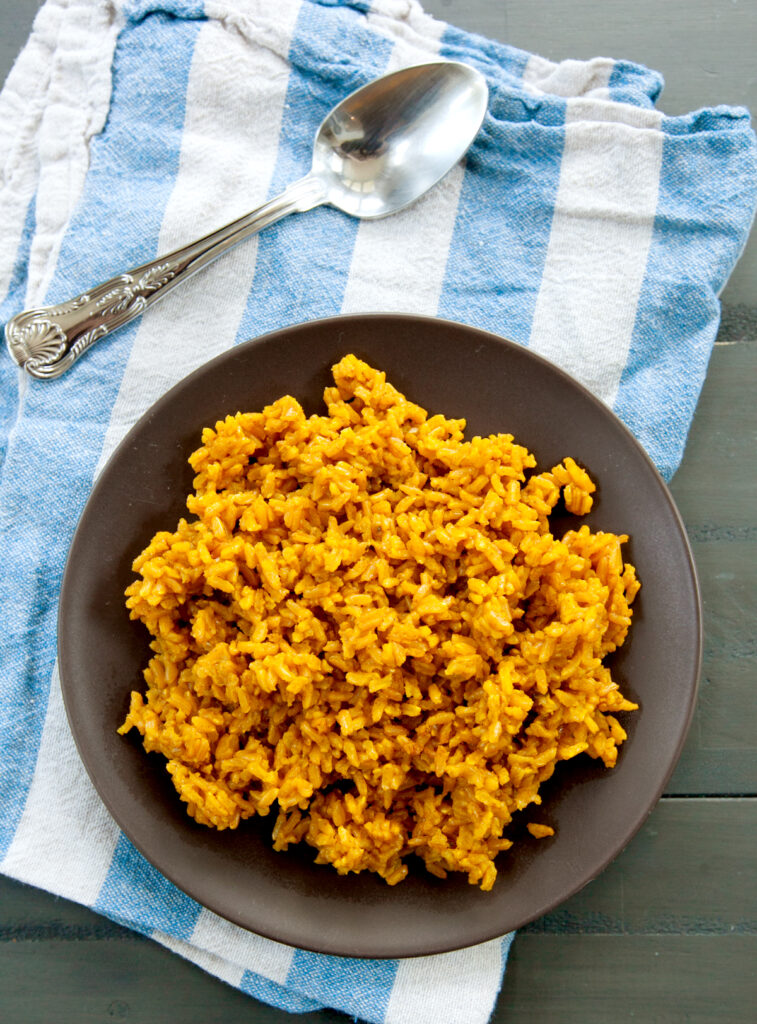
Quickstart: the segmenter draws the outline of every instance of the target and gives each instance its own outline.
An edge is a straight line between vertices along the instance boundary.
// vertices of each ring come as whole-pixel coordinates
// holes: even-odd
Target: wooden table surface
[[[755,1022],[757,1012],[757,558],[757,238],[753,238],[725,291],[722,324],[683,463],[671,486],[691,539],[700,576],[705,613],[705,650],[699,704],[684,753],[662,800],[626,851],[592,884],[553,913],[523,929],[517,937],[493,1020],[502,1024],[596,1024],[632,1020],[647,1024]],[[54,1024],[122,1020],[137,1024],[208,1024],[225,1021],[253,1024],[336,1024],[348,1018],[330,1011],[294,1016],[256,1002],[154,944],[76,905],[0,877],[0,1020],[7,1024]],[[671,115],[718,103],[744,104],[757,112],[757,0],[538,0],[426,0],[426,9],[444,20],[555,59],[601,55],[628,58],[662,71],[668,83],[660,107]],[[0,5],[0,80],[26,37],[39,0],[5,0]]]

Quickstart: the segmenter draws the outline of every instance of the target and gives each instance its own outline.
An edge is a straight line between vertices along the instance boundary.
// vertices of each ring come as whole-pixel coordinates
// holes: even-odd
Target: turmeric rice
[[[137,728],[147,751],[161,752],[180,798],[196,822],[219,829],[236,828],[241,820],[275,811],[273,846],[279,851],[303,840],[317,850],[316,861],[344,873],[371,870],[393,885],[407,876],[407,857],[415,853],[436,877],[459,871],[486,891],[495,883],[497,854],[513,845],[505,832],[515,812],[541,803],[539,788],[561,762],[585,753],[612,768],[626,733],[614,714],[638,708],[623,696],[602,660],[625,641],[639,582],[620,552],[626,536],[580,528],[554,537],[548,520],[561,498],[568,511],[582,516],[592,508],[594,483],[569,456],[549,471],[537,471],[535,458],[507,433],[464,440],[465,421],[427,413],[396,390],[379,371],[349,354],[333,367],[334,386],[324,391],[327,414],[307,417],[294,397],[284,396],[260,412],[236,414],[202,431],[202,445],[189,459],[196,476],[184,518],[173,532],[158,532],[133,564],[138,577],[126,590],[128,610],[153,636],[144,693],[134,692],[121,733]],[[536,825],[531,834],[548,837],[552,829]]]

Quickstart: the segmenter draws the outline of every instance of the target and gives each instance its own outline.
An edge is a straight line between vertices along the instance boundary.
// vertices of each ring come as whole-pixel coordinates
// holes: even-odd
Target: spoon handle
[[[316,175],[310,174],[291,185],[279,195],[244,216],[196,241],[105,282],[63,303],[19,312],[5,324],[5,338],[12,358],[33,377],[45,380],[60,377],[94,343],[135,318],[154,302],[242,240],[274,223],[290,213],[308,210],[326,201],[326,188]]]

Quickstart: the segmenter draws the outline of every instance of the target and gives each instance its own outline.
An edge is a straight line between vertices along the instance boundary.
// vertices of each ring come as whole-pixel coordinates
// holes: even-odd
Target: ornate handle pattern
[[[64,303],[23,311],[9,320],[5,327],[5,338],[11,357],[33,377],[44,380],[58,378],[94,343],[141,314],[148,306],[237,243],[292,212],[306,210],[327,201],[325,185],[311,174],[290,186],[280,195],[245,216],[191,244],[110,280]]]
[[[6,339],[12,358],[31,375],[40,379],[50,379],[61,375],[97,340],[134,318],[147,307],[149,297],[157,293],[181,271],[178,261],[168,259],[159,261],[113,279],[66,303],[22,312],[6,323]]]

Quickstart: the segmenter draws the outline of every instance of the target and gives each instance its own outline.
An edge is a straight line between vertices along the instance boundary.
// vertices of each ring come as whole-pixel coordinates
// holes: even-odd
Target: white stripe
[[[443,1024],[448,1021],[457,1024],[478,1024],[489,1019],[498,992],[502,969],[502,938],[447,954],[400,960],[383,1024]]]
[[[413,206],[386,219],[360,222],[357,234],[342,306],[342,313],[374,311],[435,315],[438,306],[464,173],[461,163],[444,180]],[[396,70],[418,62],[420,54],[408,39],[414,39],[415,28],[404,23],[391,23],[397,30],[392,34],[396,40],[386,71]],[[386,27],[382,17],[368,15],[377,28]],[[433,21],[434,30],[440,33],[444,25]],[[430,38],[424,58],[432,55]],[[438,33],[434,40],[438,48]]]
[[[51,44],[45,37],[45,28],[49,23],[50,3],[37,14],[34,31],[13,67],[0,94],[0,151],[2,162],[0,169],[0,303],[7,296],[24,227],[28,206],[37,187],[38,169],[36,150],[37,135],[50,77],[50,62]]]
[[[242,970],[248,969],[276,983],[285,985],[295,952],[292,947],[267,939],[236,926],[204,908],[198,917],[191,939],[192,945]]]
[[[206,971],[235,987],[240,985],[244,972],[244,968],[188,943],[157,930],[152,932],[151,937],[156,941],[173,952],[192,962]]]
[[[204,7],[206,17],[221,24],[230,35],[237,34],[245,41],[245,45],[257,49],[267,49],[287,62],[296,20],[302,4],[293,0],[277,0],[276,4],[268,0],[205,0]],[[249,114],[249,104],[257,105],[259,83],[255,81],[247,93]],[[240,83],[244,93],[244,84]]]
[[[522,75],[523,84],[529,92],[536,94],[547,93],[563,97],[587,96],[605,99],[609,98],[609,82],[614,66],[614,60],[607,58],[596,58],[586,61],[569,59],[556,64],[538,55],[532,55],[527,62]]]
[[[54,273],[61,244],[82,191],[89,165],[89,145],[93,136],[102,130],[110,106],[112,59],[122,20],[107,1],[68,0],[54,43],[51,77],[37,139],[37,153],[40,165],[39,181],[36,199],[36,227],[29,258],[29,277],[25,304],[32,306],[42,302]]]
[[[275,49],[253,44],[217,20],[207,21],[198,34],[188,83],[186,113],[178,175],[162,222],[158,252],[168,252],[247,212],[265,200],[275,166],[288,80],[288,64],[279,51],[286,52],[300,6],[299,0],[279,0]],[[143,412],[167,390],[194,369],[233,344],[254,275],[258,238],[252,237],[146,312],[140,324],[112,413],[98,467],[98,473],[118,442]]]
[[[26,305],[34,305],[42,299],[54,271],[59,248],[70,217],[81,194],[88,167],[88,148],[91,137],[102,129],[109,108],[111,89],[110,67],[121,18],[105,0],[49,0],[37,14],[31,36],[8,77],[0,99],[0,151],[2,161],[0,197],[0,301],[6,294],[29,204],[36,190],[36,230],[30,253]]]
[[[628,353],[652,235],[657,202],[663,138],[660,131],[589,118],[590,112],[584,101],[573,110],[569,101],[559,185],[545,265],[534,314],[529,347],[554,362],[583,383],[609,405],[613,404]],[[599,104],[596,113],[607,114],[608,104]]]
[[[118,837],[119,831],[90,782],[74,744],[64,710],[57,667],[52,676],[50,696],[35,771],[24,810],[12,843],[2,864],[2,871],[10,876],[87,905],[94,903],[107,874]]]
[[[657,109],[637,107],[630,104],[606,100],[596,97],[592,98],[578,97],[570,101],[566,106],[565,123],[572,123],[580,121],[595,122],[611,122],[637,128],[659,130],[663,116]]]
[[[362,222],[358,230],[342,306],[342,313],[373,312],[402,312],[432,316],[437,312],[464,174],[463,165],[458,165],[438,186],[410,208],[385,220]]]

